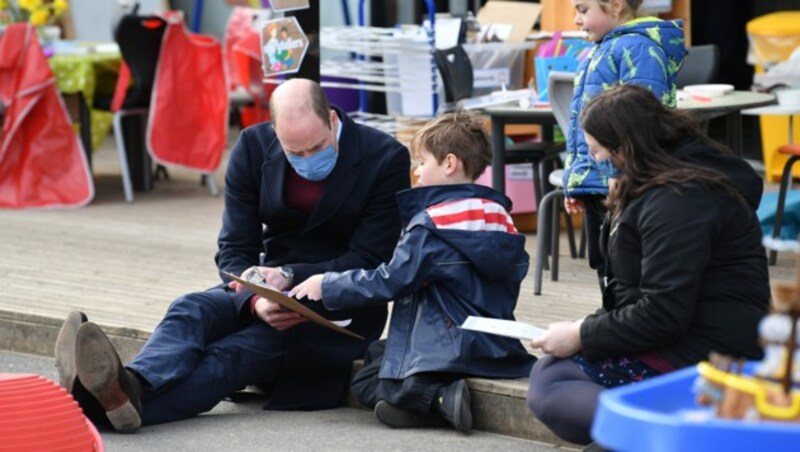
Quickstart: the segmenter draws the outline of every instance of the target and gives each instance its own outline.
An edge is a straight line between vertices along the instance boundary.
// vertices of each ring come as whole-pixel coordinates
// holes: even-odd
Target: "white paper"
[[[545,334],[548,331],[523,322],[472,316],[468,316],[460,328],[469,330],[482,332],[520,339],[533,340]]]

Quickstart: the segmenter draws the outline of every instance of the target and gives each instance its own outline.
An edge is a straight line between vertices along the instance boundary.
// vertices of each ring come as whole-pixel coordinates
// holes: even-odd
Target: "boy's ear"
[[[622,16],[625,9],[626,4],[626,0],[612,0],[610,4],[611,4],[611,14],[614,19],[618,19]]]
[[[448,153],[445,158],[443,162],[444,163],[445,171],[448,176],[455,174],[458,170],[463,170],[463,166],[459,158],[452,153]]]

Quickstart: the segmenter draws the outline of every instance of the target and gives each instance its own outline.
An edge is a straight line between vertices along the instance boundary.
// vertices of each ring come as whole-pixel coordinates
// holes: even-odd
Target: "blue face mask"
[[[332,144],[324,149],[308,157],[303,157],[286,153],[286,156],[290,164],[298,174],[305,179],[312,181],[320,181],[326,178],[332,171],[336,163],[338,155]]]

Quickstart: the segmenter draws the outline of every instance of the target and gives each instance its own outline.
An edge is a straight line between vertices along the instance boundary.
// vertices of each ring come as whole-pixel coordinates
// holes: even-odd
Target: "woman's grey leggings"
[[[591,443],[590,430],[599,394],[605,388],[591,380],[574,361],[546,356],[535,363],[530,376],[530,384],[527,396],[527,404],[536,417],[555,433],[564,440],[579,444]]]

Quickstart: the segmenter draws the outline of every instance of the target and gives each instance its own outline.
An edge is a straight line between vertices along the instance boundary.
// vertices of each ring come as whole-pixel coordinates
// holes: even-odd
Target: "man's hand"
[[[322,282],[324,275],[322,274],[318,274],[310,277],[306,280],[296,286],[290,291],[289,296],[298,298],[302,298],[306,297],[313,301],[320,301],[322,298]]]
[[[565,358],[573,355],[581,350],[580,328],[581,322],[562,321],[550,324],[548,327],[548,333],[530,342],[532,348],[541,348],[544,352],[559,358]]]
[[[570,215],[576,214],[584,211],[585,207],[583,201],[579,200],[575,198],[565,197],[564,200],[564,205],[566,212]]]
[[[264,298],[260,298],[256,300],[255,309],[255,313],[257,317],[274,328],[279,331],[284,331],[300,323],[307,321],[307,319],[299,314],[285,309],[278,304]]]
[[[288,285],[288,281],[276,267],[257,267],[264,277],[264,278],[267,283],[277,290],[282,291],[286,290]],[[244,288],[242,285],[235,281],[228,282],[228,287],[235,290],[239,294]],[[240,277],[240,278],[244,279],[244,272]]]

